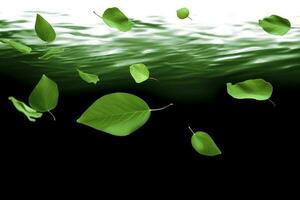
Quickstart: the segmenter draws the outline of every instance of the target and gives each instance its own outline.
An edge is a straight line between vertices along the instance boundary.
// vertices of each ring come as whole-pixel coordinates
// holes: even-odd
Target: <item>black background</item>
[[[0,101],[2,164],[6,169],[22,173],[27,170],[33,171],[62,170],[82,172],[96,172],[105,174],[110,171],[128,172],[129,168],[134,171],[150,169],[151,173],[155,171],[174,173],[178,175],[184,175],[198,171],[205,174],[202,169],[210,169],[216,172],[221,171],[228,167],[232,169],[250,167],[254,169],[268,170],[282,164],[292,167],[297,160],[297,141],[299,117],[298,118],[300,97],[298,87],[281,87],[275,84],[272,99],[278,105],[274,108],[268,100],[263,102],[250,100],[238,101],[228,96],[225,90],[220,92],[216,99],[208,103],[191,104],[179,103],[163,111],[153,112],[148,122],[140,129],[128,137],[115,137],[76,123],[76,120],[87,107],[104,94],[116,91],[90,92],[75,95],[60,93],[59,106],[52,112],[56,115],[57,121],[53,121],[50,115],[46,114],[35,123],[29,122],[25,116],[15,110],[11,103],[7,98],[13,96],[26,102],[33,87],[17,81],[2,75],[1,80],[1,97]],[[191,146],[190,141],[191,134],[188,129],[189,124],[194,130],[202,130],[208,132],[222,151],[222,155],[214,157],[207,157],[197,154]],[[171,102],[145,92],[129,90],[121,92],[130,92],[143,98],[152,108],[164,106]]]

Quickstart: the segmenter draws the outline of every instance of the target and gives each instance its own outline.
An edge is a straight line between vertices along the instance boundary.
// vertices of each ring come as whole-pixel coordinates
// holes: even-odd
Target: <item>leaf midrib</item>
[[[132,115],[137,114],[135,113],[140,113],[148,111],[150,112],[152,110],[148,109],[146,110],[140,110],[131,112],[127,112],[120,114],[115,114],[107,115],[107,117],[97,117],[99,118],[94,117],[93,119],[86,121],[85,122],[85,123],[89,123],[100,119],[101,120],[109,118],[112,118],[118,116],[123,116],[130,113]]]

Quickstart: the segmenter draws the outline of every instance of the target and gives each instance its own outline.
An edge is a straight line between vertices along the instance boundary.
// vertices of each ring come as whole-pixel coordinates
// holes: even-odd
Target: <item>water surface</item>
[[[0,38],[11,38],[26,44],[34,50],[28,55],[21,54],[3,44],[0,44],[0,74],[9,77],[12,81],[16,80],[20,84],[29,84],[34,86],[41,76],[45,74],[58,82],[62,92],[71,93],[81,93],[106,89],[121,90],[128,88],[133,88],[150,92],[171,99],[192,101],[208,99],[222,92],[226,92],[225,83],[239,81],[251,78],[264,78],[275,85],[286,86],[299,84],[300,66],[300,29],[293,28],[287,35],[280,37],[267,34],[254,22],[246,22],[238,24],[225,24],[215,27],[204,26],[193,20],[176,20],[171,22],[160,17],[149,17],[141,21],[134,19],[135,27],[129,32],[124,33],[107,27],[100,19],[94,24],[78,24],[70,23],[70,16],[66,14],[39,12],[46,18],[60,19],[52,24],[58,34],[55,42],[47,44],[38,39],[34,31],[34,22],[37,11],[32,12],[24,12],[19,20],[1,18],[0,23]],[[151,76],[160,81],[150,80],[137,86],[129,74],[129,66],[135,63],[145,63],[151,71]],[[76,71],[78,67],[86,72],[100,74],[100,83],[95,86],[87,84],[80,79]],[[60,47],[65,48],[64,52],[49,60],[41,60],[37,58],[41,56],[51,47]]]

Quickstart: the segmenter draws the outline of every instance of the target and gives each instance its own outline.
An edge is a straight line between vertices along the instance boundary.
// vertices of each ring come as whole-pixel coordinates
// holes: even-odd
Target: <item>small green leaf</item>
[[[32,49],[29,47],[25,45],[10,39],[0,39],[0,42],[4,43],[15,49],[20,52],[26,54],[30,54]]]
[[[134,64],[130,66],[130,71],[131,75],[134,79],[136,83],[140,83],[147,80],[149,77],[149,71],[146,65],[142,64]]]
[[[38,59],[44,60],[48,60],[54,57],[59,54],[63,53],[64,52],[64,48],[63,48],[57,47],[59,48],[53,48],[47,51],[44,55],[39,57]]]
[[[138,129],[146,123],[150,116],[151,111],[146,102],[140,98],[134,95],[126,93],[113,93],[104,96],[100,98],[91,105],[81,116],[77,121],[77,122],[91,127],[104,132],[117,136],[126,136]]]
[[[201,131],[197,131],[195,134],[193,131],[193,135],[191,138],[191,142],[192,146],[199,154],[207,156],[216,156],[221,154],[221,152],[220,150],[211,137],[206,133]]]
[[[33,90],[29,97],[29,103],[31,107],[40,112],[48,112],[56,107],[57,105],[59,93],[57,85],[54,81],[50,79],[45,75],[44,74],[36,86]]]
[[[38,37],[42,40],[46,42],[51,42],[55,40],[56,36],[55,30],[53,28],[41,15],[37,14],[36,19],[35,26],[35,30]]]
[[[227,93],[234,98],[239,99],[249,99],[262,100],[266,100],[270,98],[272,94],[273,90],[273,88],[271,84],[262,79],[251,79],[241,82],[237,83],[233,85],[232,83],[227,83]]]
[[[189,17],[189,12],[188,8],[181,8],[176,11],[177,13],[177,17],[180,19],[184,19]]]
[[[78,69],[76,70],[78,71],[80,78],[81,76],[81,80],[82,79],[88,83],[92,83],[96,84],[99,80],[99,79],[98,75],[87,73],[84,72]]]
[[[35,122],[37,118],[41,118],[42,117],[42,113],[40,113],[28,106],[23,102],[20,101],[11,96],[11,97],[8,98],[13,104],[18,111],[22,113],[27,117],[29,121],[34,122]]]
[[[109,8],[105,10],[102,16],[103,21],[110,27],[115,28],[121,31],[125,32],[130,30],[133,26],[133,22],[128,19],[117,7],[112,7],[114,8]]]
[[[259,27],[260,25],[263,29],[265,31],[270,34],[277,35],[284,35],[290,30],[291,26],[291,24],[288,19],[286,19],[276,15],[272,15],[270,16],[265,18],[261,20],[259,20]]]

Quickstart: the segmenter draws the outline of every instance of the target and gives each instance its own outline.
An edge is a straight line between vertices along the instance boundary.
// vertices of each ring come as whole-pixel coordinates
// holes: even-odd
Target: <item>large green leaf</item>
[[[134,64],[130,66],[130,72],[136,83],[140,83],[147,80],[149,77],[149,71],[146,65],[142,64]]]
[[[29,47],[25,45],[10,39],[0,39],[0,42],[4,43],[15,49],[20,52],[26,54],[30,54],[32,49]]]
[[[270,16],[265,18],[261,20],[259,20],[259,26],[261,26],[265,32],[275,35],[284,35],[290,30],[291,26],[289,20],[276,15],[272,15]]]
[[[56,36],[55,30],[53,28],[41,15],[37,14],[36,19],[35,26],[35,30],[38,37],[42,40],[46,42],[51,42],[55,40]]]
[[[99,80],[99,79],[98,75],[87,73],[82,71],[78,69],[77,68],[78,73],[81,78],[82,79],[88,83],[92,83],[96,84]]]
[[[44,55],[39,57],[39,59],[44,60],[48,60],[54,57],[59,54],[63,53],[64,52],[64,48],[56,47],[58,48],[52,48],[47,51]]]
[[[206,133],[201,131],[197,131],[195,134],[192,130],[193,134],[191,138],[191,142],[192,146],[199,154],[207,156],[216,156],[221,154],[221,152],[220,150],[211,137]]]
[[[103,21],[109,26],[117,29],[124,32],[129,31],[133,26],[133,22],[128,19],[117,7],[112,7],[114,8],[110,8],[106,9],[102,16]]]
[[[179,18],[180,19],[184,19],[189,17],[189,10],[186,8],[181,8],[176,11],[178,19]]]
[[[38,83],[33,90],[29,97],[29,103],[31,107],[40,112],[48,112],[53,109],[57,106],[59,93],[57,85],[54,81],[50,79],[45,75],[44,74]]]
[[[8,98],[13,104],[18,111],[22,113],[27,117],[29,121],[35,122],[37,118],[41,118],[42,117],[42,113],[40,113],[28,106],[23,102],[20,101],[11,96],[11,97]]]
[[[249,99],[262,100],[266,100],[270,98],[272,94],[273,88],[271,84],[262,79],[252,79],[237,83],[233,85],[232,83],[227,83],[227,93],[234,98],[239,99]]]
[[[104,132],[117,136],[125,136],[130,134],[145,124],[150,117],[151,111],[146,102],[140,98],[134,95],[126,93],[113,93],[104,96],[100,98],[91,105],[81,116],[77,121],[77,122],[91,127]]]

